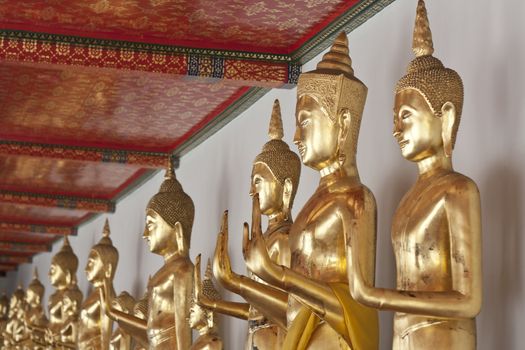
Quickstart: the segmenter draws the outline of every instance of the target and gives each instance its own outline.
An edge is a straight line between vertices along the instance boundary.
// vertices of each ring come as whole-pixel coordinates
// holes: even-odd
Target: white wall
[[[525,23],[521,20],[525,10],[524,2],[517,0],[498,1],[482,0],[429,0],[427,4],[437,55],[447,66],[457,70],[463,78],[466,90],[464,112],[454,156],[455,168],[476,180],[482,194],[484,261],[484,306],[478,321],[479,349],[518,349],[525,339],[518,333],[525,321],[524,258],[525,245],[522,234],[525,188],[525,100],[522,95],[525,90]],[[358,156],[361,179],[375,193],[379,212],[377,266],[377,283],[381,286],[394,287],[394,266],[389,229],[392,215],[401,197],[415,179],[416,167],[402,158],[392,135],[392,114],[393,88],[411,58],[411,34],[417,0],[399,0],[349,35],[351,54],[356,75],[369,86],[369,95],[362,125]],[[273,100],[280,98],[287,141],[291,141],[294,129],[295,90],[274,90],[219,132],[183,158],[177,176],[195,202],[196,214],[192,243],[191,256],[202,253],[205,258],[212,255],[222,210],[230,209],[231,250],[234,269],[239,272],[245,271],[240,252],[241,223],[250,218],[249,179],[252,160],[267,140],[266,131]],[[117,291],[126,290],[137,296],[142,294],[148,276],[161,266],[162,259],[150,253],[141,239],[146,202],[157,190],[162,178],[160,174],[118,204],[116,213],[109,217],[114,242],[120,251],[120,263],[115,282]],[[79,235],[71,240],[83,269],[91,245],[99,238],[105,218],[101,217],[79,229]],[[227,349],[242,349],[246,331],[245,322],[225,319],[222,325]],[[304,167],[295,206],[295,214],[317,186],[318,175]],[[391,348],[391,313],[383,311],[381,323],[381,349]],[[27,263],[3,282],[13,289],[18,277],[26,286],[30,279],[32,267]],[[52,253],[40,254],[32,264],[47,272],[51,256],[60,248],[58,243]],[[79,275],[79,284],[85,293],[88,287],[82,271]],[[304,70],[311,70],[320,59],[318,55]],[[43,277],[49,294],[49,283]]]

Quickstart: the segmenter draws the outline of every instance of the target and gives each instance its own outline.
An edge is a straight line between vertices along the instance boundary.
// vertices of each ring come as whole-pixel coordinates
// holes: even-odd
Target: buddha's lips
[[[404,148],[409,142],[408,140],[402,140],[398,141],[400,148]]]

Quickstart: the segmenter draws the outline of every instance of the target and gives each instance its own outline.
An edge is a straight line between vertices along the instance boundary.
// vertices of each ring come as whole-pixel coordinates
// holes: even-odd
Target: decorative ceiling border
[[[233,50],[225,50],[202,48],[196,48],[181,46],[156,44],[139,42],[115,40],[91,38],[76,36],[15,30],[4,29],[0,29],[0,37],[21,40],[26,40],[53,43],[69,44],[77,46],[106,48],[111,49],[121,49],[125,51],[145,52],[184,55],[210,56],[234,59],[252,60],[256,60],[276,62],[287,62],[291,61],[289,55],[285,54],[281,54]]]
[[[305,42],[301,47],[293,52],[290,57],[293,62],[299,62],[303,64],[309,61],[330,46],[334,39],[340,32],[344,31],[348,34],[371,18],[395,0],[365,0],[357,4],[337,18],[332,23],[310,39]]]
[[[0,30],[0,59],[8,61],[40,63],[115,69],[161,73],[210,79],[214,78],[251,86],[280,87],[286,84],[296,84],[296,81],[291,81],[289,72],[294,70],[297,64],[287,60],[275,59],[271,56],[251,59],[235,57],[224,55],[218,50],[205,51],[201,54],[196,54],[138,49],[132,47],[126,48],[119,46],[119,42],[113,42],[114,46],[106,46],[79,44],[74,41],[60,41],[61,35],[51,41],[54,35],[46,34],[46,39],[41,39],[42,33],[16,32]]]
[[[50,245],[42,244],[29,244],[12,242],[0,241],[0,250],[7,251],[19,252],[28,253],[34,253],[47,252],[51,251]]]
[[[64,195],[44,194],[40,194],[25,192],[19,192],[0,190],[0,202],[49,207],[54,207],[77,210],[83,210],[93,212],[102,212],[111,213],[115,212],[115,202],[111,200],[70,196]]]
[[[141,166],[151,168],[162,168],[166,166],[167,162],[172,153],[149,152],[111,149],[88,147],[44,144],[25,142],[0,140],[0,154],[13,155],[23,155],[37,157],[41,157],[82,161],[103,162],[116,163]]]
[[[76,235],[78,231],[77,227],[65,226],[53,225],[31,224],[20,223],[4,222],[0,222],[0,231],[4,232],[21,233],[36,233],[56,235]]]

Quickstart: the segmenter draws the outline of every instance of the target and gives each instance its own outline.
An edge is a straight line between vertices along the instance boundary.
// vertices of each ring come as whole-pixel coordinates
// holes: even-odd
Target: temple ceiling
[[[29,261],[33,255],[49,250],[54,240],[63,235],[76,234],[80,225],[95,215],[114,212],[117,200],[147,179],[171,160],[177,162],[180,157],[221,128],[273,88],[291,88],[295,86],[303,64],[326,48],[337,34],[343,30],[350,32],[395,0],[223,0],[219,1],[157,0],[96,0],[67,2],[54,0],[34,1],[3,0],[0,9],[0,237],[0,276]]]

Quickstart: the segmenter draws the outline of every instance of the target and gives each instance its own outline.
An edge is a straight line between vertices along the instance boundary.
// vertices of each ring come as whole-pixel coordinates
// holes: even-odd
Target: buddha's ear
[[[350,129],[351,115],[350,110],[347,108],[342,108],[339,112],[338,117],[338,121],[340,128],[340,139],[346,139],[347,134]]]
[[[186,247],[186,243],[184,241],[184,235],[183,228],[180,222],[178,221],[174,224],[173,230],[175,234],[175,239],[177,246],[178,249],[180,250],[185,248]]]
[[[442,139],[444,148],[444,152],[446,157],[451,157],[453,148],[453,141],[452,139],[454,126],[456,121],[456,108],[452,102],[447,102],[441,107],[442,129]]]
[[[110,279],[112,275],[112,270],[113,266],[110,264],[108,264],[105,270],[105,278]]]
[[[69,285],[72,283],[72,276],[69,270],[68,272],[67,270],[66,275],[66,284]]]
[[[286,178],[284,183],[283,190],[283,211],[286,221],[289,217],[291,208],[290,209],[291,198],[293,190],[293,184],[291,179],[290,178]]]

